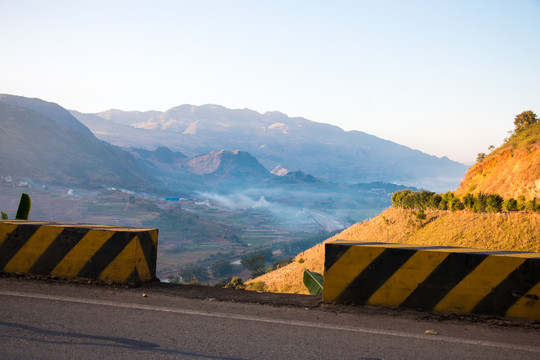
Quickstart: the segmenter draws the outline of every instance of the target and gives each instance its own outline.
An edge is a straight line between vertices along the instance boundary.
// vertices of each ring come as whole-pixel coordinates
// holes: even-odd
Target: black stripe
[[[6,238],[0,247],[0,270],[3,270],[4,268],[15,255],[19,251],[35,232],[39,229],[40,225],[32,225],[26,224],[24,225],[18,225],[11,233],[7,234]]]
[[[413,291],[400,306],[406,307],[431,310],[462,280],[476,268],[488,255],[482,254],[459,253],[450,253],[446,259]]]
[[[142,283],[140,276],[136,268],[135,268],[133,272],[123,281],[124,283],[133,284],[137,284],[137,285]]]
[[[68,227],[63,229],[63,230],[36,261],[29,271],[29,273],[46,275],[50,273],[60,262],[80,241],[89,231],[91,229],[85,228]]]
[[[77,275],[77,277],[88,278],[97,278],[101,273],[118,255],[129,243],[133,238],[135,234],[132,232],[117,232],[104,244],[102,246],[82,268]]]
[[[324,266],[325,272],[329,270],[352,246],[348,244],[339,244],[325,243],[325,262]]]
[[[498,285],[485,297],[476,305],[472,311],[474,313],[490,314],[504,316],[506,313],[521,297],[526,296],[528,291],[540,282],[540,259],[527,259],[504,280]],[[532,300],[539,301],[539,299],[530,298]],[[538,293],[531,296],[538,297]]]
[[[364,269],[338,297],[335,301],[343,303],[351,303],[361,305],[365,303],[408,259],[416,253],[416,250],[408,249],[397,249],[387,248]]]
[[[156,264],[157,250],[155,246],[149,231],[143,231],[138,234],[140,244],[148,266],[149,270],[154,275],[156,271]]]

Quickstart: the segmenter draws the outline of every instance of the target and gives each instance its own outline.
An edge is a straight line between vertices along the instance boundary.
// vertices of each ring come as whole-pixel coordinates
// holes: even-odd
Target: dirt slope
[[[540,123],[537,123],[511,137],[506,143],[486,156],[484,160],[472,166],[468,171],[456,192],[459,196],[468,192],[474,194],[479,192],[500,194],[503,198],[516,198],[522,194],[528,200],[540,197]]]

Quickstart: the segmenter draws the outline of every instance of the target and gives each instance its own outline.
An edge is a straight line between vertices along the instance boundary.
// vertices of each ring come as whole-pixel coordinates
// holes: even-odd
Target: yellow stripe
[[[121,226],[114,225],[92,224],[68,223],[56,222],[38,221],[20,220],[0,220],[0,226],[4,224],[17,225],[38,225],[54,227],[73,228],[87,229],[91,229],[102,228],[107,230],[122,231],[135,232],[146,231],[150,231],[157,230],[154,228],[133,228]]]
[[[82,268],[103,245],[108,240],[114,235],[114,231],[100,230],[90,230],[75,246],[60,262],[51,272],[51,275],[61,277],[75,277]]]
[[[506,313],[505,315],[509,317],[513,317],[526,318],[536,320],[540,320],[540,282],[539,282],[513,305]]]
[[[525,253],[521,253],[517,252],[519,253],[512,253],[501,255],[494,255],[497,256],[505,256],[512,257],[529,258],[539,258],[540,260],[540,253],[531,253],[529,252]]]
[[[17,220],[2,220],[0,223],[4,224],[21,225],[45,225],[49,224],[47,222],[39,221],[18,220]]]
[[[487,295],[491,292],[493,288],[502,282],[513,271],[525,261],[525,259],[494,256],[489,256],[455,287],[436,305],[435,310],[442,310],[464,312],[469,312]]]
[[[151,273],[142,249],[139,238],[137,237],[135,264],[135,266],[137,270],[139,278],[142,281],[147,281],[152,279],[152,275]]]
[[[155,249],[157,249],[158,243],[158,229],[153,229],[148,231],[150,233],[154,246]]]
[[[325,301],[334,301],[361,272],[379,255],[384,251],[384,248],[378,247],[367,247],[353,246],[329,269],[326,272],[324,276],[323,297]]]
[[[0,224],[0,246],[1,246],[9,234],[15,230],[15,229],[19,226],[15,224],[1,223]]]
[[[8,263],[5,267],[4,270],[8,272],[17,272],[26,273],[30,270],[32,266],[43,253],[54,241],[63,230],[63,228],[57,228],[53,227],[41,226],[36,231]]]
[[[418,251],[404,264],[368,299],[367,303],[372,304],[392,306],[397,306],[401,304],[435,269],[450,253],[434,251]]]
[[[134,263],[135,265],[136,244],[138,241],[138,236],[134,236],[134,237],[126,246],[114,260],[103,270],[99,276],[99,280],[118,282],[125,282],[135,269]]]

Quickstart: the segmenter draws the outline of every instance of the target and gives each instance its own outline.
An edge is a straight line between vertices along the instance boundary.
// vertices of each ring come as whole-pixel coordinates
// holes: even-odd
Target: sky
[[[291,116],[336,125],[346,130],[359,130],[440,157],[444,156],[468,164],[474,163],[478,152],[488,152],[489,145],[500,146],[513,128],[514,116],[530,109],[540,115],[540,0],[391,1],[215,0],[108,1],[0,0],[0,93],[40,98],[80,112],[93,113],[110,109],[163,111],[182,104],[217,104],[234,109],[248,108],[260,112],[279,111]]]

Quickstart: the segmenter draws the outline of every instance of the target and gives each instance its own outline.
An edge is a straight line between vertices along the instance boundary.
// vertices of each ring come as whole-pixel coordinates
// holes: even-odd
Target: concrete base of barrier
[[[110,226],[11,220],[0,220],[0,272],[49,276],[65,279],[76,278],[91,279],[115,283],[134,284],[155,280],[156,269],[158,229],[141,229]]]
[[[337,241],[325,244],[325,268],[323,294],[323,300],[327,302],[377,305],[463,313],[487,314],[492,315],[540,320],[540,253],[489,251],[451,247],[423,246],[383,243],[364,243],[345,241]]]

